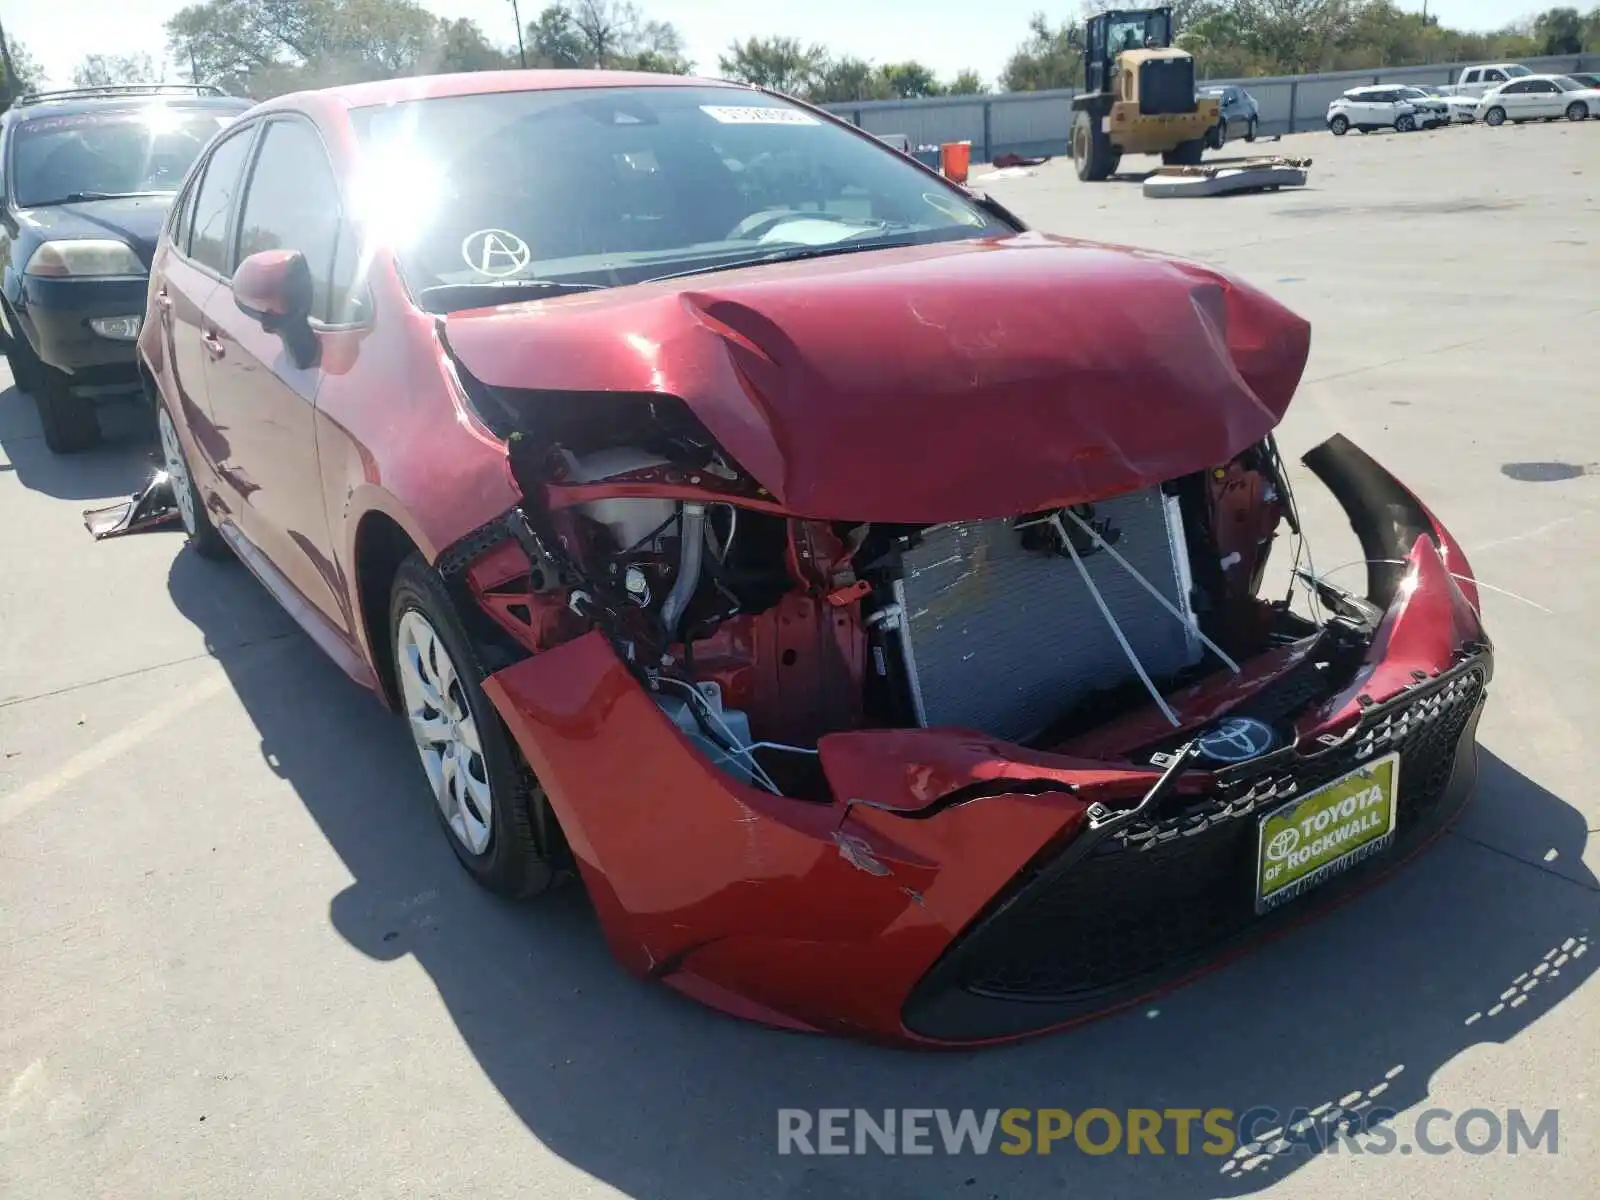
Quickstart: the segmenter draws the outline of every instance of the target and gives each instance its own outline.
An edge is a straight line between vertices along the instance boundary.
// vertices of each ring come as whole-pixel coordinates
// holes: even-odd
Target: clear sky
[[[1078,11],[1078,0],[899,0],[806,0],[802,3],[769,6],[731,0],[639,0],[646,15],[675,22],[686,36],[689,54],[702,72],[716,73],[718,53],[733,39],[783,33],[874,61],[919,59],[946,77],[968,66],[992,81],[1024,33],[1029,14],[1043,8],[1055,19]],[[0,20],[8,35],[24,42],[57,86],[70,85],[73,66],[85,53],[147,52],[159,60],[165,53],[164,22],[184,5],[183,0],[0,0]],[[1451,26],[1476,30],[1494,29],[1548,5],[1532,0],[1429,0],[1429,9]],[[510,0],[422,0],[427,7],[443,17],[475,19],[492,39],[514,45],[515,29]],[[520,0],[524,22],[549,0]],[[1403,6],[1421,8],[1421,0],[1400,0]]]

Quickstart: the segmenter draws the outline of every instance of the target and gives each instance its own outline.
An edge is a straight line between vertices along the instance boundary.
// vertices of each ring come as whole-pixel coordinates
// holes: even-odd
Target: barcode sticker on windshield
[[[820,123],[812,115],[797,109],[769,107],[713,106],[701,106],[701,110],[718,122],[728,124],[742,124],[815,125]]]

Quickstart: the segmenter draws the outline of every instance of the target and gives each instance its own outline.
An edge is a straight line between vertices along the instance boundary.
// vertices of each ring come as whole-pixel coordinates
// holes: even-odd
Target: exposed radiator
[[[1008,519],[933,526],[903,558],[903,572],[894,589],[901,609],[901,644],[919,722],[925,726],[961,726],[1017,742],[1034,738],[1087,694],[1138,679],[1071,558],[1024,548],[1021,534]],[[1189,613],[1188,570],[1177,502],[1152,489],[1096,503],[1092,523],[1110,522],[1115,550],[1182,612]],[[1107,552],[1096,549],[1081,560],[1148,674],[1158,681],[1199,660],[1201,649],[1192,623],[1177,620]]]

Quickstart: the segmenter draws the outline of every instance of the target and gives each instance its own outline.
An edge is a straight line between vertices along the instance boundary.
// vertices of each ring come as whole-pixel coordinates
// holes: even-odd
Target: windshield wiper
[[[509,292],[532,291],[553,295],[561,295],[584,291],[605,290],[607,285],[542,279],[507,279],[505,280],[442,284],[420,289],[416,297],[421,307],[430,311],[433,303],[442,304],[447,310],[481,303],[500,303]]]
[[[30,202],[19,207],[43,207],[61,204],[86,202],[110,199],[132,198],[169,195],[172,193],[153,191],[99,191],[89,190],[72,192],[49,200]]]
[[[824,246],[797,246],[758,255],[650,277],[639,282],[649,283],[775,263],[821,258],[831,256],[915,245],[915,239],[903,238],[865,242],[852,237]]]

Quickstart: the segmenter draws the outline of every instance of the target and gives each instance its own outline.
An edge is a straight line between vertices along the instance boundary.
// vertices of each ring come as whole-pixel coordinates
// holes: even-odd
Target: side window
[[[1497,70],[1486,70],[1483,75],[1483,79],[1488,82],[1504,82],[1507,78],[1504,72]]]
[[[1475,83],[1479,81],[1480,74],[1479,70],[1474,68],[1466,71],[1460,81],[1462,85]]]
[[[271,249],[297,250],[305,256],[313,282],[313,315],[327,318],[340,221],[340,199],[334,175],[321,141],[313,127],[302,120],[276,120],[267,125],[252,173],[240,220],[239,258]]]
[[[1531,90],[1541,93],[1554,93],[1560,91],[1553,82],[1546,80],[1541,80],[1533,84]]]
[[[1521,94],[1530,90],[1530,85],[1518,82],[1510,84],[1500,90],[1502,95]]]
[[[219,143],[212,153],[198,187],[191,222],[189,253],[196,262],[226,277],[230,274],[232,265],[228,242],[230,218],[239,189],[244,166],[254,129],[246,128]]]
[[[169,224],[172,246],[179,254],[189,254],[189,236],[191,227],[195,196],[199,189],[199,179],[192,179],[183,191],[174,207]]]

